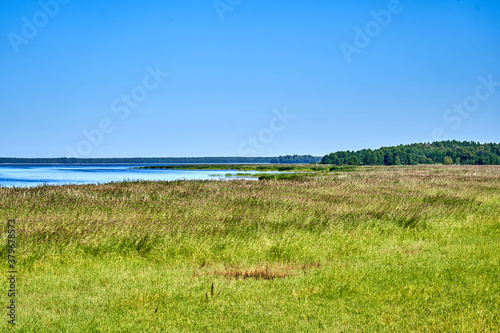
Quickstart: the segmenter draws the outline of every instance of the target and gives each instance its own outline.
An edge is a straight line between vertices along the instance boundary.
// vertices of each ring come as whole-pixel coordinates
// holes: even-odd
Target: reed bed
[[[32,332],[83,331],[437,331],[499,331],[500,323],[500,166],[433,166],[367,167],[352,170],[326,169],[312,174],[284,179],[217,181],[127,182],[92,185],[42,186],[34,188],[0,188],[0,215],[4,221],[17,219],[19,285],[19,329]],[[2,248],[2,256],[7,258],[7,248]]]

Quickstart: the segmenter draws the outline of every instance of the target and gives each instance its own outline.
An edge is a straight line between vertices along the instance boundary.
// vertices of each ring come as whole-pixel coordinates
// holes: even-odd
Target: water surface
[[[189,180],[204,180],[231,179],[224,176],[229,173],[234,174],[239,172],[224,170],[189,170],[135,169],[133,168],[146,165],[107,165],[99,164],[97,165],[0,165],[0,186],[7,187],[33,187],[41,185],[92,184],[115,182],[128,180],[133,181],[137,180],[158,181]],[[245,173],[256,174],[260,172],[245,171]]]

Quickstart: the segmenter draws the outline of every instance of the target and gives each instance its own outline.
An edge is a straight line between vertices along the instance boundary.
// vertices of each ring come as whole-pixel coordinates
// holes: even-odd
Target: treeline
[[[321,161],[321,156],[303,155],[288,155],[284,156],[281,156],[274,158],[271,159],[271,163],[278,164],[305,164],[316,163],[320,161]]]
[[[235,164],[250,163],[308,163],[321,161],[321,157],[315,157],[308,155],[295,155],[291,156],[267,157],[175,157],[153,158],[65,158],[4,158],[0,157],[0,164],[189,164],[193,163],[200,164],[226,164],[231,163]]]
[[[367,149],[356,151],[341,151],[329,154],[324,156],[321,161],[322,164],[348,165],[406,165],[429,164],[457,164],[480,165],[496,165],[500,164],[500,144],[492,143],[483,144],[471,141],[461,141],[442,141],[430,143],[419,143],[380,148],[375,150]]]

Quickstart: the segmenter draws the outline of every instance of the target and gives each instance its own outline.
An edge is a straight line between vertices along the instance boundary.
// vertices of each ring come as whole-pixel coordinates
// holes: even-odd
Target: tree
[[[397,155],[395,155],[394,160],[394,165],[401,165],[401,160],[399,156]]]
[[[447,156],[445,156],[443,160],[443,164],[445,165],[449,165],[453,164],[453,159],[452,161],[451,157]]]
[[[356,155],[352,155],[349,159],[349,165],[359,165],[359,163],[358,159]]]
[[[409,155],[409,164],[412,165],[417,165],[419,162],[419,157],[415,154],[413,153]]]
[[[375,165],[376,163],[376,158],[372,150],[369,150],[366,152],[364,164],[369,165]]]
[[[387,165],[393,165],[394,163],[394,157],[392,153],[390,152],[386,152],[384,156],[384,164]]]

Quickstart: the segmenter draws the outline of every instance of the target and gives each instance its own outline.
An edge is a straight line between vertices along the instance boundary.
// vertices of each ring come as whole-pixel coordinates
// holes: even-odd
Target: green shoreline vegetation
[[[155,169],[178,170],[178,169],[185,170],[221,170],[244,171],[312,171],[314,167],[314,169],[319,170],[323,170],[327,171],[329,169],[327,166],[317,165],[279,165],[267,164],[261,165],[257,164],[253,165],[225,164],[210,164],[190,165],[182,164],[180,165],[164,165],[152,166],[136,167],[133,169]]]
[[[133,332],[261,331],[270,332],[324,331],[465,331],[498,332],[500,328],[500,166],[431,165],[376,167],[360,166],[292,165],[289,173],[260,175],[260,181],[223,181],[121,182],[97,185],[40,186],[33,188],[0,188],[0,214],[4,220],[15,219],[17,231],[17,330],[27,332]],[[8,248],[3,246],[1,270],[6,273]],[[254,170],[255,166],[238,166],[237,171]],[[7,331],[7,317],[0,324],[0,330]],[[7,233],[4,229],[3,240],[6,245]]]
[[[134,167],[134,169],[154,169],[177,170],[217,170],[222,171],[226,170],[237,171],[248,171],[277,172],[317,172],[340,171],[353,171],[362,169],[362,167],[354,166],[336,166],[316,164],[293,164],[289,165],[277,164],[267,164],[261,165],[257,164],[253,165],[225,164],[204,164],[196,165],[182,164],[180,165],[162,165],[154,166]]]

